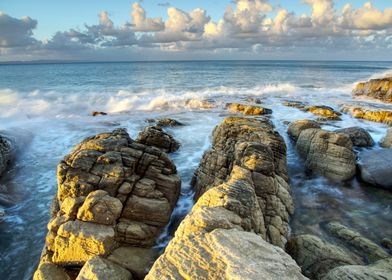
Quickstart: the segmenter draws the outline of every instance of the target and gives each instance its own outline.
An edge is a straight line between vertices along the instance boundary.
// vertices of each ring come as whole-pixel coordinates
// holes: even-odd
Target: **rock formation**
[[[309,129],[312,128],[321,128],[320,123],[310,120],[298,120],[290,123],[288,129],[288,135],[295,141],[297,141],[299,136],[303,130]]]
[[[366,82],[360,83],[359,82],[353,91],[354,96],[365,96],[377,99],[382,101],[391,103],[392,101],[392,78],[390,77],[384,77],[386,78],[378,79],[372,79]]]
[[[179,149],[180,145],[180,143],[174,139],[171,135],[165,132],[161,127],[157,126],[148,126],[141,132],[140,132],[136,140],[138,142],[149,146],[153,146],[158,148],[165,152],[173,152]]]
[[[0,175],[7,169],[8,165],[11,160],[11,156],[12,152],[11,142],[6,138],[0,135]]]
[[[236,165],[251,171],[252,179],[260,208],[263,214],[264,224],[264,230],[267,240],[273,244],[283,247],[287,237],[289,216],[293,211],[293,204],[288,183],[286,160],[286,146],[283,139],[274,129],[273,125],[266,119],[259,120],[235,117],[225,118],[221,124],[216,127],[213,133],[212,148],[205,153],[198,168],[195,173],[192,182],[196,193],[194,198],[198,198],[209,189],[226,181],[229,177],[234,166]]]
[[[341,112],[350,114],[352,117],[371,121],[383,123],[391,125],[392,123],[392,111],[384,110],[376,110],[362,107],[358,106],[345,105],[340,108]]]
[[[392,149],[380,149],[378,150],[372,150],[364,151],[359,154],[359,160],[358,164],[362,180],[372,185],[388,189],[392,189],[392,175],[391,177],[392,169],[392,164],[391,160],[392,156]]]
[[[361,147],[369,147],[374,145],[374,141],[369,133],[364,129],[360,127],[348,127],[350,128],[346,128],[335,130],[336,133],[340,133],[345,134],[350,138],[354,146]]]
[[[182,222],[176,232],[175,237],[171,240],[164,253],[155,263],[145,279],[149,280],[156,279],[198,279],[202,280],[213,279],[307,279],[300,273],[300,269],[296,264],[281,248],[272,245],[263,240],[265,232],[262,209],[259,204],[259,200],[253,178],[252,170],[235,165],[231,169],[230,176],[225,183],[208,188],[199,199],[191,211]],[[260,124],[250,122],[246,120],[241,120],[243,127],[247,122],[256,129]],[[233,120],[225,120],[224,126]]]
[[[184,124],[174,119],[168,118],[161,118],[163,119],[159,119],[156,121],[156,125],[160,127],[170,127],[183,126]]]
[[[356,157],[352,149],[353,147],[351,140],[347,135],[335,133],[321,129],[313,128],[302,130],[299,136],[296,145],[299,153],[305,160],[305,166],[309,169],[334,180],[349,180],[355,175],[356,169]]]
[[[306,106],[302,109],[303,111],[313,113],[313,114],[328,118],[328,119],[333,120],[340,120],[339,115],[340,117],[341,113],[337,112],[332,108],[328,106],[320,105],[313,105],[311,106]]]
[[[312,279],[320,279],[332,269],[339,266],[346,265],[352,265],[356,263],[349,254],[339,247],[328,243],[313,235],[300,235],[290,239],[287,244],[286,247],[287,252],[292,256],[297,263],[302,269],[303,274]]]
[[[48,266],[54,271],[53,265],[66,268],[84,266],[78,279],[86,279],[87,275],[99,274],[102,268],[109,267],[124,276],[110,279],[130,279],[123,269],[117,267],[122,264],[118,260],[119,248],[140,247],[150,250],[163,227],[167,224],[180,192],[180,180],[176,173],[176,167],[164,152],[156,148],[147,146],[132,140],[124,129],[118,129],[110,133],[103,133],[86,139],[76,146],[58,165],[58,192],[52,208],[51,220],[48,224],[48,233],[45,247],[38,270],[34,276],[37,280]],[[147,267],[133,267],[128,263],[127,271],[146,271]],[[147,264],[134,261],[133,265]],[[100,259],[108,257],[111,261]],[[142,279],[139,274],[136,279]],[[140,253],[135,249],[134,254]],[[97,256],[102,258],[92,259]]]
[[[261,107],[262,106],[247,105],[236,103],[229,103],[226,105],[228,110],[232,112],[237,112],[241,113],[245,115],[259,115],[272,114],[272,110],[267,108]]]
[[[387,133],[383,139],[382,140],[380,144],[381,147],[386,148],[392,148],[392,128],[388,129]]]

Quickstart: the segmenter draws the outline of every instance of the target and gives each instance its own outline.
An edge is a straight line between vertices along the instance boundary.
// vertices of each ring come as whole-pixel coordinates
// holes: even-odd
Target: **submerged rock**
[[[173,152],[179,149],[180,147],[180,143],[174,139],[171,135],[165,132],[161,127],[155,126],[148,126],[141,132],[139,134],[136,140],[138,142],[149,146],[153,146],[158,148],[164,151],[165,152]]]
[[[156,279],[253,279],[307,279],[300,273],[300,269],[296,264],[281,248],[272,245],[263,240],[265,232],[262,212],[260,208],[253,184],[251,171],[235,165],[231,172],[231,177],[225,183],[212,187],[201,196],[190,212],[181,223],[174,237],[166,248],[164,254],[160,256],[151,269],[145,279],[149,280]]]
[[[307,105],[307,103],[299,101],[287,100],[285,101],[282,102],[282,103],[284,106],[297,108],[298,109],[304,110]]]
[[[258,120],[241,117],[229,117],[214,129],[211,149],[204,154],[200,164],[193,177],[192,184],[196,192],[195,196],[196,200],[209,189],[226,181],[229,177],[235,164],[251,172],[252,180],[260,208],[263,214],[264,230],[268,241],[283,248],[287,238],[289,217],[293,212],[293,203],[288,182],[286,155],[286,146],[283,139],[267,119]]]
[[[351,265],[356,263],[349,254],[339,247],[328,243],[313,235],[300,235],[290,239],[286,246],[286,250],[294,259],[301,268],[304,274],[312,279],[320,279],[334,268],[344,265]]]
[[[104,133],[88,138],[77,145],[58,165],[58,193],[52,208],[45,248],[41,261],[64,266],[80,267],[95,256],[106,257],[113,254],[117,248],[135,246],[150,249],[164,227],[168,222],[179,195],[180,187],[180,180],[176,173],[176,167],[164,152],[156,148],[147,146],[133,141],[124,129],[118,129],[110,133]],[[85,270],[89,270],[92,264],[88,264]],[[79,277],[84,277],[85,272]]]
[[[259,115],[272,114],[272,110],[267,108],[261,107],[259,106],[247,105],[236,103],[229,103],[226,105],[228,110],[232,112],[237,112],[241,113],[245,115]]]
[[[298,152],[305,160],[305,166],[311,170],[319,173],[329,178],[336,180],[349,180],[356,174],[356,157],[353,151],[353,147],[350,138],[346,135],[319,129],[306,129],[301,132],[298,138],[297,145]]]
[[[359,154],[359,160],[358,164],[362,180],[366,182],[375,186],[388,189],[392,189],[392,160],[391,162],[392,154],[392,149],[381,149],[379,150],[372,150],[364,151]]]
[[[381,147],[386,148],[392,148],[392,128],[389,128],[386,135],[382,140],[380,144]]]
[[[386,110],[376,110],[357,106],[343,105],[340,110],[344,113],[348,113],[349,114],[355,118],[367,120],[377,122],[383,123],[391,125],[392,123],[392,111]]]
[[[350,127],[348,128],[344,128],[336,130],[335,131],[336,133],[340,133],[345,134],[350,137],[351,140],[354,146],[363,147],[369,147],[374,145],[374,141],[369,133],[364,129],[360,127]]]
[[[362,256],[366,260],[372,262],[376,261],[381,259],[390,258],[391,256],[379,246],[375,243],[368,239],[364,237],[356,231],[352,230],[341,224],[337,222],[331,222],[326,225],[326,229],[327,229],[329,233],[342,240],[345,244],[351,248],[355,249],[358,254]]]
[[[392,258],[388,258],[390,259],[381,260],[374,263],[370,265],[365,266],[359,265],[350,265],[338,267],[330,271],[322,280],[387,280],[392,279]]]
[[[310,120],[298,120],[290,123],[288,129],[288,134],[294,141],[298,141],[297,140],[302,131],[312,128],[321,128],[321,126],[318,122]]]
[[[170,127],[183,126],[184,124],[174,119],[168,118],[161,118],[163,119],[159,119],[156,121],[156,125],[160,127]]]
[[[366,82],[360,83],[359,82],[353,91],[354,96],[365,96],[377,99],[386,102],[391,103],[392,101],[392,77],[384,77],[386,78],[378,79],[372,79]]]
[[[117,265],[112,262],[107,260],[100,257],[94,257],[86,262],[82,268],[76,280],[105,280],[109,279],[114,280],[132,280],[132,274],[127,270],[118,265]]]
[[[102,116],[109,115],[105,112],[99,111],[93,111],[92,113],[91,111],[91,116],[95,116],[93,117],[98,116]]]
[[[7,168],[11,160],[12,152],[12,145],[10,141],[6,138],[5,137],[0,135],[0,176]]]

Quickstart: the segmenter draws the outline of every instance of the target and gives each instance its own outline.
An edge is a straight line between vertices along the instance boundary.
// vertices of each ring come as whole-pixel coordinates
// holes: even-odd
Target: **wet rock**
[[[311,106],[307,106],[304,108],[303,109],[304,111],[312,113],[319,116],[331,118],[333,120],[338,120],[341,113],[340,113],[336,111],[332,108],[328,106],[320,105],[315,105]]]
[[[196,192],[195,200],[209,189],[226,181],[232,172],[233,166],[237,165],[250,171],[252,175],[252,180],[259,204],[263,214],[264,226],[267,241],[283,248],[287,238],[289,217],[293,212],[293,203],[288,182],[286,155],[286,146],[282,137],[274,129],[273,125],[266,119],[259,120],[240,117],[229,117],[214,129],[211,149],[204,154],[200,164],[193,177],[192,184]]]
[[[392,169],[392,164],[391,160],[392,156],[392,149],[381,149],[379,150],[372,150],[364,151],[359,154],[359,160],[358,164],[362,180],[377,187],[392,189],[392,175],[391,177]]]
[[[0,135],[0,176],[7,168],[11,160],[12,152],[12,145],[10,141],[6,138],[5,137]]]
[[[125,247],[121,247],[115,250],[114,250],[112,254],[108,257],[109,260],[120,265],[130,271],[134,277],[134,278],[139,279],[144,279],[144,278],[153,264],[153,263],[157,257],[157,252],[150,248]]]
[[[107,260],[100,257],[94,257],[86,262],[82,268],[76,280],[105,280],[109,279],[114,280],[129,280],[133,279],[131,273],[127,270],[119,266],[112,262]]]
[[[301,132],[307,129],[314,128],[321,128],[320,123],[310,120],[296,120],[298,121],[294,121],[289,124],[288,131],[289,136],[296,142]]]
[[[206,100],[194,99],[190,99],[185,102],[185,106],[189,108],[190,109],[206,109],[206,110],[215,108],[217,106],[213,103],[216,103],[212,100]]]
[[[148,126],[141,132],[139,134],[136,140],[138,142],[149,146],[153,146],[158,148],[166,152],[173,152],[179,149],[180,145],[180,143],[174,139],[171,135],[165,132],[164,132],[162,128],[157,126]]]
[[[378,79],[372,79],[366,82],[360,83],[359,82],[353,91],[354,96],[364,96],[373,98],[386,102],[391,103],[392,101],[392,78],[390,77],[384,77],[386,78]]]
[[[297,148],[299,153],[305,160],[305,164],[308,169],[315,171],[329,178],[336,180],[349,180],[355,175],[356,169],[356,157],[353,151],[352,143],[350,139],[347,135],[341,134],[320,129],[305,129],[299,136],[297,143]]]
[[[156,125],[160,127],[170,127],[183,126],[184,124],[174,119],[168,118],[157,119]]]
[[[369,133],[364,129],[360,127],[348,127],[350,128],[346,128],[335,130],[336,133],[340,133],[345,134],[350,137],[351,140],[354,146],[363,147],[369,147],[374,145],[374,141]]]
[[[228,110],[232,112],[236,112],[241,113],[245,115],[259,115],[272,114],[272,110],[270,109],[258,106],[247,105],[236,103],[228,103],[226,106]]]
[[[381,260],[374,263],[370,265],[365,266],[357,265],[350,265],[338,267],[330,271],[322,280],[385,280],[392,279],[392,258],[388,258],[390,259]]]
[[[91,111],[91,116],[95,116],[93,117],[98,116],[104,116],[108,114],[106,112],[98,111],[93,111],[92,113]]]
[[[71,280],[71,279],[66,272],[62,268],[55,265],[51,263],[42,263],[38,268],[36,272],[34,273],[33,280]]]
[[[383,138],[380,144],[381,147],[386,148],[392,148],[392,128],[391,128],[389,129],[388,130],[386,136]]]
[[[296,109],[304,110],[307,105],[307,103],[299,101],[285,100],[287,101],[283,101],[282,103],[284,106],[298,108]]]
[[[263,240],[264,230],[261,209],[253,185],[251,171],[235,165],[227,182],[211,188],[202,195],[194,206],[192,210],[181,223],[174,237],[166,248],[164,254],[160,256],[151,269],[145,279],[199,279],[203,280],[212,279],[307,279],[300,273],[300,269],[296,264],[282,249]]]
[[[242,99],[245,101],[245,102],[257,104],[263,104],[263,103],[259,98],[255,98],[249,97],[247,98]]]
[[[392,111],[386,110],[378,110],[366,108],[358,106],[345,105],[340,108],[341,112],[350,114],[352,117],[365,120],[383,123],[391,125],[392,123]]]
[[[385,248],[391,250],[392,250],[392,240],[387,238],[383,238],[381,241],[381,245]]]
[[[52,208],[45,248],[41,260],[63,266],[81,266],[88,260],[96,256],[106,257],[119,247],[132,246],[151,248],[169,219],[177,201],[180,189],[180,179],[176,173],[176,168],[173,162],[168,158],[167,154],[156,148],[139,143],[131,139],[124,129],[119,129],[109,133],[103,133],[86,139],[76,146],[58,165],[58,192]]]
[[[313,235],[300,235],[290,239],[286,246],[286,250],[294,259],[301,268],[303,273],[311,279],[320,279],[334,268],[344,265],[351,265],[356,264],[349,254],[339,247],[328,243]]]
[[[331,222],[326,225],[327,231],[336,237],[343,241],[350,247],[356,250],[358,254],[367,260],[371,262],[391,257],[388,253],[375,243],[359,234],[359,233],[352,230],[337,222]]]

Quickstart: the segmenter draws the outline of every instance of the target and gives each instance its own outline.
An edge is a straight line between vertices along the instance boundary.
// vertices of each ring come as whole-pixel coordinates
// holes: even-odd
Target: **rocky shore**
[[[169,225],[181,191],[181,181],[174,162],[168,153],[181,154],[182,145],[165,129],[187,125],[174,119],[149,120],[149,125],[133,140],[125,129],[117,129],[111,132],[98,134],[81,141],[58,165],[57,174],[58,186],[57,195],[53,200],[45,245],[34,279],[209,279],[302,279],[333,280],[392,279],[392,261],[390,239],[374,241],[339,221],[328,220],[318,225],[324,234],[290,234],[290,220],[295,210],[287,164],[287,144],[272,122],[273,110],[257,105],[263,102],[259,101],[252,104],[228,103],[225,109],[231,114],[212,130],[211,145],[204,153],[191,181],[194,204],[191,210],[175,229],[174,235],[162,253],[154,248],[163,230]],[[332,107],[285,100],[283,104],[314,115],[314,119],[300,119],[287,124],[287,134],[307,171],[332,181],[347,182],[356,177],[377,188],[391,189],[391,130],[387,132],[379,147],[367,130],[356,126],[334,129],[323,126],[325,122],[336,122],[343,116]]]

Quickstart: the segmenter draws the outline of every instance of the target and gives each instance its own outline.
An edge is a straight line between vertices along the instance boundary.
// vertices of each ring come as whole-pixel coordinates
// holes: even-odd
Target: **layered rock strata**
[[[373,98],[386,102],[391,103],[392,101],[392,77],[385,77],[387,78],[377,79],[372,79],[366,82],[358,83],[354,90],[353,89],[353,94],[356,96],[364,96]]]
[[[371,109],[363,107],[357,106],[345,105],[340,108],[341,112],[349,114],[353,117],[355,118],[362,119],[370,121],[384,123],[390,125],[392,124],[392,111],[386,110]]]

